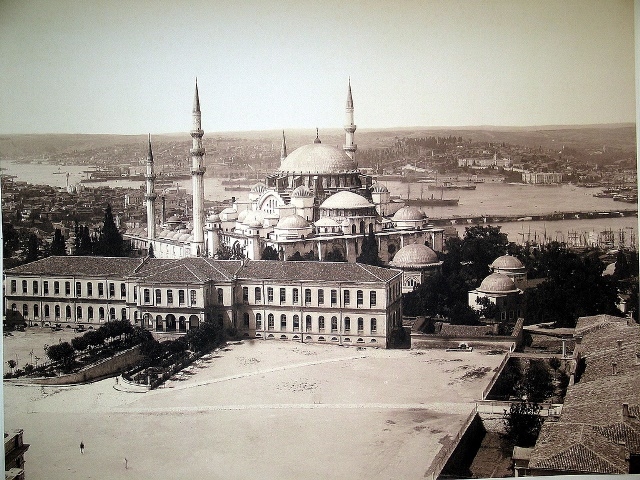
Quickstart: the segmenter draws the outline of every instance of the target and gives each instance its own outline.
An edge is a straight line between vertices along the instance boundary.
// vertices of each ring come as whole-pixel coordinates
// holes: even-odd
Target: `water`
[[[633,204],[616,202],[611,199],[592,197],[599,189],[580,188],[573,185],[543,186],[487,182],[476,184],[476,190],[452,190],[444,192],[444,198],[459,198],[459,206],[422,207],[429,218],[447,218],[457,216],[510,215],[524,216],[562,211],[611,211],[634,208]],[[566,240],[570,232],[586,233],[612,230],[618,236],[619,231],[623,231],[628,243],[633,236],[637,241],[638,217],[624,217],[553,221],[504,222],[501,230],[508,234],[510,241],[519,242],[528,239]],[[67,185],[65,172],[69,172],[69,183],[74,184],[86,177],[87,166],[63,166],[44,164],[25,164],[2,160],[3,173],[16,176],[18,180],[26,181],[33,184],[46,184],[59,187]],[[220,178],[204,177],[205,199],[215,201],[227,200],[232,197],[246,198],[249,192],[240,190],[225,190]],[[397,181],[383,181],[392,194],[406,199],[409,187],[412,199],[422,196],[439,196],[439,191],[429,190],[427,184],[415,183],[411,185]],[[144,182],[120,179],[107,182],[88,183],[87,186],[101,186],[140,188]],[[190,178],[176,182],[181,188],[190,193],[192,188]],[[464,233],[465,225],[455,225],[460,234]]]

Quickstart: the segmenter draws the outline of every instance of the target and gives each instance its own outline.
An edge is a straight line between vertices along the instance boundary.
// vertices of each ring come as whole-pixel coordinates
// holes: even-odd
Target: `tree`
[[[503,420],[507,436],[516,446],[525,447],[530,447],[534,445],[538,436],[544,420],[539,414],[541,408],[538,404],[530,402],[513,402],[508,412],[505,410]]]
[[[149,258],[153,258],[155,257],[154,253],[153,244],[149,244],[148,255]]]
[[[343,255],[340,251],[340,250],[334,248],[334,249],[328,252],[327,253],[325,257],[325,261],[330,262],[344,262],[346,261]]]
[[[523,390],[529,402],[539,403],[544,401],[553,394],[554,389],[553,384],[553,380],[549,370],[544,360],[531,360],[523,376]]]
[[[112,210],[110,204],[108,204],[105,210],[104,223],[98,240],[97,253],[104,256],[115,257],[120,257],[125,255],[124,250],[124,243],[123,238],[117,227],[113,218]]]
[[[464,237],[460,245],[462,261],[472,262],[469,267],[472,273],[472,277],[479,280],[485,278],[490,272],[488,266],[498,257],[506,254],[509,242],[506,234],[501,232],[501,226],[483,226],[479,225],[475,226],[466,227]]]
[[[496,319],[497,321],[500,311],[496,304],[496,303],[490,301],[489,297],[478,297],[475,302],[483,308],[479,311],[480,317],[484,317],[486,319]]]
[[[12,223],[6,222],[2,222],[3,248],[3,253],[4,259],[10,258],[13,254],[19,247],[19,235]]]
[[[382,262],[378,254],[378,244],[376,240],[375,235],[372,231],[369,234],[363,237],[361,251],[360,255],[356,258],[356,262],[369,265],[377,266],[381,265]]]
[[[13,374],[13,369],[17,366],[17,362],[15,360],[11,359],[7,361],[7,363],[10,369]]]
[[[39,244],[40,242],[36,234],[30,233],[28,238],[27,251],[25,259],[26,263],[32,262],[38,259],[40,255]]]
[[[54,362],[58,362],[62,364],[63,368],[67,369],[70,367],[73,360],[75,351],[72,345],[68,342],[63,342],[47,347],[46,353],[50,360]]]
[[[50,248],[50,254],[53,256],[62,256],[66,255],[66,248],[65,239],[62,234],[60,229],[55,229],[53,239]]]
[[[619,280],[621,279],[625,279],[629,277],[631,273],[628,261],[626,256],[623,250],[621,250],[617,253],[614,272],[614,277]]]
[[[277,251],[272,247],[270,246],[266,246],[262,252],[261,257],[262,260],[279,260],[279,256]]]
[[[295,253],[291,255],[288,259],[288,261],[303,261],[304,259],[298,250]]]

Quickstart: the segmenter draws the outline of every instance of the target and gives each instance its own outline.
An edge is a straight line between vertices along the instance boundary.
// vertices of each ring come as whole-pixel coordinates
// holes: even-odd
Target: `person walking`
[[[85,447],[83,442],[82,440],[80,444],[80,449],[82,455],[84,452],[84,447]]]

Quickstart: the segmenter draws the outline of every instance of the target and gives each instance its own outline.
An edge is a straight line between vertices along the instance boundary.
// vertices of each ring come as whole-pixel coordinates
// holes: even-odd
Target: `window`
[[[376,291],[371,291],[370,294],[370,305],[371,307],[376,306],[377,302],[377,296]]]
[[[38,304],[34,304],[33,309],[34,314],[34,318],[37,319],[39,316],[39,306]]]
[[[94,316],[94,310],[92,306],[88,307],[88,314],[87,316],[89,321],[93,320]]]
[[[43,293],[44,295],[48,295],[49,293],[49,282],[47,281],[43,281]]]
[[[364,328],[364,322],[363,318],[358,318],[357,323],[357,327],[358,333],[362,333]]]
[[[90,297],[92,296],[92,284],[93,283],[89,282],[87,284],[87,296]]]
[[[127,315],[126,308],[121,308],[121,320],[125,320],[127,319]]]
[[[311,302],[311,289],[305,289],[305,304],[310,304]]]
[[[80,298],[82,293],[81,282],[76,282],[75,284],[76,296]]]
[[[243,303],[248,303],[249,299],[248,287],[242,287],[242,299]]]
[[[149,304],[150,302],[150,289],[146,288],[145,288],[143,292],[143,299],[145,304]]]
[[[169,289],[167,291],[167,304],[173,304],[173,290]]]
[[[318,292],[318,304],[320,305],[324,304],[324,291],[323,289],[319,289]]]
[[[22,283],[22,293],[25,294],[27,293],[27,280],[23,280]]]
[[[345,332],[349,332],[350,330],[350,319],[349,317],[345,317],[344,320],[344,328]]]
[[[217,300],[218,304],[222,305],[224,300],[224,296],[223,291],[221,288],[218,288],[217,291]]]
[[[54,310],[55,318],[58,319],[60,318],[61,314],[60,310],[60,306],[59,305],[55,305]]]
[[[371,318],[370,323],[370,327],[371,333],[376,333],[377,331],[377,322],[376,318]]]
[[[71,306],[67,305],[65,309],[65,315],[67,319],[70,319],[71,317]]]
[[[28,306],[27,304],[23,304],[23,316],[25,319],[28,318]]]
[[[156,304],[160,304],[162,300],[161,290],[160,289],[156,289],[155,292],[155,302]]]
[[[116,320],[116,315],[115,308],[111,307],[109,311],[109,319],[112,321]]]
[[[256,330],[262,330],[262,318],[261,313],[256,313]]]
[[[255,298],[255,302],[257,303],[262,301],[261,295],[261,291],[260,287],[255,287],[254,294]]]
[[[102,321],[104,320],[105,316],[105,311],[103,307],[100,307],[99,310],[99,320]]]
[[[344,299],[343,304],[345,305],[349,305],[350,303],[350,291],[348,290],[344,290],[343,295]]]
[[[121,298],[122,298],[126,297],[126,285],[125,283],[121,283],[120,286],[120,294]]]
[[[71,286],[69,281],[66,281],[65,284],[65,295],[69,296],[71,293]]]
[[[308,332],[310,332],[312,327],[312,320],[311,316],[307,315],[305,321],[305,330]]]
[[[245,312],[243,315],[243,324],[244,328],[249,328],[249,313]]]
[[[293,288],[293,303],[296,304],[299,302],[299,293],[297,288]]]
[[[337,304],[337,290],[331,290],[331,304],[332,306]]]
[[[196,291],[197,290],[190,290],[190,304],[192,305],[196,305],[197,296]]]
[[[110,297],[114,297],[115,295],[115,284],[113,283],[109,283],[109,295]]]
[[[273,302],[274,296],[273,288],[272,287],[268,287],[267,290],[267,298],[269,303]]]
[[[363,292],[362,290],[358,290],[357,293],[357,305],[358,307],[362,307],[363,305]]]
[[[333,316],[331,319],[331,330],[332,332],[336,332],[338,328],[338,324],[337,317]]]
[[[293,331],[299,331],[300,327],[299,315],[294,315],[293,318]]]
[[[82,307],[80,306],[78,306],[76,310],[76,318],[79,320],[83,319],[82,318]]]
[[[55,281],[54,284],[54,294],[58,295],[60,292],[60,286],[58,281]]]
[[[280,304],[285,303],[286,299],[286,289],[284,288],[280,288]]]
[[[274,328],[274,316],[273,314],[269,314],[268,317],[268,328],[269,330],[273,330]]]
[[[33,294],[36,295],[38,294],[38,283],[37,281],[33,281]]]
[[[104,285],[103,283],[99,283],[98,286],[98,295],[99,297],[103,297],[104,295]]]
[[[325,327],[325,320],[323,316],[319,316],[318,320],[319,324],[319,331],[324,331]]]
[[[502,312],[501,313],[501,320],[506,320],[506,312],[504,311]]]
[[[136,301],[137,301],[138,295],[138,290],[137,286],[134,286],[133,291],[133,300]]]
[[[185,304],[185,291],[181,289],[181,290],[178,291],[178,298],[180,306]]]
[[[280,326],[281,330],[286,330],[287,326],[287,322],[286,315],[282,313],[280,321]]]
[[[50,315],[50,306],[47,304],[45,304],[44,307],[44,317],[48,319]]]
[[[15,280],[11,280],[11,293],[16,293],[17,289],[17,281]]]

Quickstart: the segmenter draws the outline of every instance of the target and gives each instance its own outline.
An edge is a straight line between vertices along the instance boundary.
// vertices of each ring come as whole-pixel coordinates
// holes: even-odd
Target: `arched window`
[[[33,309],[33,314],[35,319],[37,319],[39,316],[39,306],[38,304],[34,304]]]
[[[59,319],[61,315],[60,307],[59,305],[55,305],[54,309],[55,319]]]
[[[336,332],[338,328],[338,324],[337,317],[333,316],[331,319],[331,330],[332,332]]]
[[[246,287],[242,287],[242,300],[245,304],[249,302],[249,292],[248,287],[244,286]]]
[[[306,332],[310,332],[312,328],[312,319],[310,315],[307,315],[305,321],[305,328]]]
[[[161,291],[160,289],[156,289],[155,292],[155,302],[156,304],[160,304],[162,299]]]
[[[274,328],[274,315],[270,313],[269,315],[268,313],[268,328],[269,330],[273,330]]]
[[[249,313],[245,312],[243,315],[243,324],[244,328],[249,328],[250,319],[249,317]]]
[[[80,306],[79,305],[76,309],[76,316],[77,320],[81,320],[82,318],[82,307]]]
[[[261,296],[261,291],[260,287],[255,287],[254,294],[255,298],[255,302],[257,303],[262,301]]]
[[[300,323],[298,315],[294,315],[293,318],[293,331],[299,331],[300,327],[299,323]]]
[[[23,316],[25,319],[28,318],[28,313],[29,311],[28,306],[27,304],[23,304],[23,313],[22,311]]]
[[[68,304],[65,309],[66,318],[69,319],[71,318],[71,308]]]
[[[319,331],[324,331],[325,327],[325,320],[324,316],[320,316],[319,315],[318,320]]]
[[[262,317],[261,313],[256,313],[255,317],[256,319],[256,330],[262,330]]]
[[[345,332],[349,332],[350,330],[350,317],[345,317],[344,320],[344,328]]]
[[[363,318],[358,318],[357,323],[357,325],[358,333],[362,333],[364,328],[364,322]]]
[[[47,304],[45,304],[44,307],[44,315],[46,319],[48,319],[50,315],[50,306]]]
[[[120,288],[121,292],[120,293],[122,298],[126,297],[126,285],[125,283],[121,283]]]
[[[376,318],[371,318],[370,323],[370,329],[372,334],[377,332],[377,322]]]
[[[281,317],[281,330],[286,330],[287,326],[287,319],[285,314],[282,314]]]
[[[92,306],[88,307],[88,320],[93,320],[94,314],[94,310]]]
[[[103,307],[99,307],[99,321],[104,321],[105,315],[105,311]]]
[[[219,288],[217,290],[217,303],[221,305],[223,304],[224,297],[223,293],[223,289]]]
[[[109,311],[109,320],[114,321],[112,320],[116,320],[116,313],[115,308],[111,307]]]
[[[121,320],[125,320],[127,319],[127,315],[126,308],[121,308]]]
[[[145,304],[149,304],[150,302],[150,289],[146,288],[145,287],[143,296],[144,298],[144,302]]]

